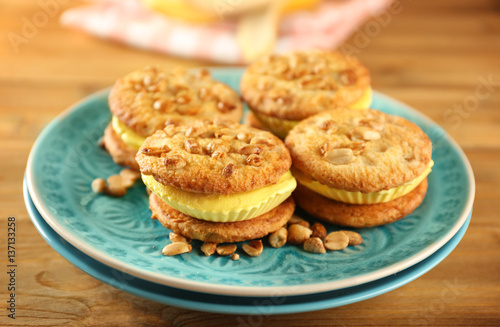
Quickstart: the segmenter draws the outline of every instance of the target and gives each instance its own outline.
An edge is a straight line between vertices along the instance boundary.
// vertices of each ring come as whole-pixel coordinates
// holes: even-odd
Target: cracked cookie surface
[[[290,120],[300,120],[322,111],[339,107],[347,107],[362,98],[370,87],[370,78],[369,71],[356,59],[338,52],[322,51],[305,51],[301,52],[294,52],[281,55],[272,55],[249,66],[243,75],[240,85],[242,96],[252,110],[263,115]]]
[[[113,87],[109,96],[109,106],[113,115],[139,135],[145,137],[164,127],[166,123],[180,123],[197,119],[210,118],[218,116],[237,122],[242,118],[243,106],[238,94],[224,83],[212,79],[209,72],[203,69],[196,73],[189,72],[181,69],[177,69],[170,71],[162,71],[154,67],[147,67],[143,69],[135,71],[118,80]]]
[[[356,111],[348,109],[337,109],[318,114],[307,119],[298,124],[288,135],[285,142],[292,156],[294,167],[321,183],[332,188],[354,192],[370,193],[390,189],[404,184],[413,180],[422,174],[430,164],[432,155],[432,145],[430,140],[424,132],[416,125],[401,117],[386,114],[376,110]]]
[[[137,153],[136,159],[144,175],[151,175],[160,183],[173,186],[191,192],[225,194],[245,192],[276,183],[291,167],[291,158],[288,150],[283,142],[271,133],[217,118],[212,120],[197,121],[187,125],[169,125],[147,138]]]

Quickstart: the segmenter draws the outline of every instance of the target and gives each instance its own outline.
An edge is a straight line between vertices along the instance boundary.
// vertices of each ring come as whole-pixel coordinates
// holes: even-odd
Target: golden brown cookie
[[[304,51],[288,53],[281,55],[272,55],[250,65],[243,75],[241,80],[240,87],[243,99],[262,121],[267,117],[283,119],[290,121],[298,121],[322,111],[339,107],[349,107],[364,97],[370,89],[370,76],[368,70],[356,59],[338,52],[324,51]]]
[[[193,120],[197,118],[206,118],[221,117],[236,122],[240,121],[243,111],[243,105],[237,93],[224,83],[212,79],[209,72],[203,68],[197,74],[179,69],[171,71],[162,71],[154,67],[147,67],[144,69],[135,71],[118,80],[113,87],[109,96],[109,104],[111,112],[125,125],[140,136],[146,137],[152,135],[156,130],[164,128],[166,123],[179,123]]]
[[[201,220],[188,216],[170,207],[156,195],[153,192],[150,196],[150,207],[153,219],[158,219],[162,225],[174,232],[190,238],[208,242],[224,243],[225,242],[239,242],[263,237],[277,230],[285,224],[293,214],[295,208],[295,204],[292,197],[290,197],[277,207],[260,216],[245,221],[220,223]]]
[[[283,142],[271,133],[217,118],[212,120],[198,121],[190,125],[169,125],[145,140],[136,157],[143,175],[152,175],[159,183],[176,187],[186,191],[202,193],[230,194],[254,190],[277,182],[289,169],[291,165],[290,155]]]
[[[116,133],[110,123],[106,128],[104,134],[103,139],[103,143],[105,148],[110,154],[114,162],[118,164],[123,166],[127,166],[135,170],[139,170],[139,167],[135,159],[135,156],[138,150],[125,143]]]
[[[344,203],[326,198],[315,192],[299,184],[293,194],[295,200],[300,207],[310,214],[324,221],[332,224],[360,228],[376,226],[391,223],[400,219],[406,216],[415,210],[422,202],[425,197],[428,185],[426,178],[416,188],[409,193],[403,196],[388,202],[375,204],[360,205]]]
[[[318,182],[331,188],[354,192],[371,193],[398,187],[419,177],[430,166],[432,154],[432,145],[430,140],[424,132],[416,125],[401,117],[386,114],[376,110],[355,111],[347,109],[337,109],[318,114],[300,122],[288,135],[285,142],[291,153],[294,167]]]

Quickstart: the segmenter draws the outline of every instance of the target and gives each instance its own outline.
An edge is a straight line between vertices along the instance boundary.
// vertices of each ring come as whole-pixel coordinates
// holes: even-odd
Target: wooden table
[[[500,326],[500,9],[497,2],[485,0],[400,1],[399,10],[389,16],[385,22],[374,20],[370,23],[373,29],[370,37],[364,37],[366,24],[347,43],[371,70],[374,88],[419,109],[446,129],[465,151],[474,169],[477,189],[471,225],[461,243],[442,263],[420,278],[396,290],[362,302],[317,312],[260,317],[252,320],[247,317],[198,312],[155,303],[123,292],[100,282],[82,272],[66,261],[43,240],[30,221],[22,198],[22,180],[29,151],[38,134],[57,114],[86,95],[111,85],[115,79],[134,69],[150,64],[158,64],[166,68],[175,66],[196,67],[207,63],[168,57],[125,47],[60,27],[55,17],[15,53],[5,37],[6,32],[20,32],[24,17],[31,17],[40,9],[35,1],[22,0],[12,1],[2,0],[0,15],[1,42],[0,53],[0,194],[1,268],[0,281],[1,306],[0,325],[123,326],[238,326],[242,320],[253,326],[393,325],[464,326]],[[7,259],[6,249],[7,219],[10,215],[17,218],[17,320],[7,319],[6,302],[8,298],[6,271]],[[479,97],[475,90],[486,78],[494,81]],[[454,296],[444,297],[452,283]]]

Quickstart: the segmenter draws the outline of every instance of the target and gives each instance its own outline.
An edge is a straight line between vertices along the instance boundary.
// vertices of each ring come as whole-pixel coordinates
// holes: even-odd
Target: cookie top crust
[[[283,142],[271,133],[221,119],[216,118],[212,120],[197,121],[189,125],[169,125],[146,139],[137,154],[136,159],[143,175],[151,175],[160,183],[192,192],[223,194],[230,194],[244,192],[277,183],[281,176],[291,168],[291,158],[288,150]]]
[[[248,104],[251,109],[265,115],[291,120],[301,120],[312,115],[325,110],[340,107],[347,107],[361,98],[370,86],[370,78],[369,71],[356,59],[338,52],[318,51],[306,51],[277,55],[272,55],[250,65],[243,75],[240,86],[243,98]]]
[[[337,109],[320,113],[302,121],[290,132],[285,141],[291,153],[294,167],[328,187],[354,192],[368,193],[391,189],[413,180],[422,174],[431,162],[432,152],[432,145],[430,140],[424,132],[416,125],[404,118],[387,114],[371,109],[364,111],[354,111],[350,109]]]
[[[135,71],[118,80],[113,87],[109,96],[110,111],[122,122],[138,134],[144,137],[151,135],[157,130],[164,128],[166,123],[180,123],[197,119],[211,118],[219,116],[232,121],[239,122],[243,112],[243,106],[239,95],[227,85],[211,78],[209,70],[202,69],[196,73],[189,72],[178,68],[170,72],[162,71],[155,67],[147,67],[141,70]]]

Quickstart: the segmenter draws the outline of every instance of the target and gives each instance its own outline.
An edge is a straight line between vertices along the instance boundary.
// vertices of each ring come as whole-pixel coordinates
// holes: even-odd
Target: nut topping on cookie
[[[348,164],[354,161],[355,159],[353,152],[350,148],[339,148],[337,149],[330,150],[326,152],[325,152],[324,156],[331,164],[336,165],[343,165]]]
[[[294,166],[306,175],[329,188],[344,190],[350,192],[372,193],[394,188],[416,179],[428,168],[432,158],[432,144],[426,134],[417,126],[404,118],[387,114],[373,109],[361,110],[354,110],[346,108],[339,108],[334,110],[326,111],[310,117],[302,121],[290,132],[285,141],[293,157]]]
[[[184,168],[187,164],[187,163],[181,156],[177,155],[170,155],[172,156],[165,157],[163,160],[163,162],[166,168],[169,169],[179,169]]]
[[[291,159],[288,151],[282,141],[270,133],[227,121],[215,119],[195,122],[189,125],[169,125],[163,130],[158,131],[152,136],[147,138],[136,158],[140,165],[142,173],[146,175],[153,175],[157,180],[169,185],[193,192],[229,194],[248,191],[271,184],[275,184],[283,174],[287,172],[291,165]],[[175,173],[177,169],[183,169],[182,175]],[[161,165],[166,169],[157,169]]]
[[[212,154],[216,152],[229,152],[231,148],[230,144],[227,141],[219,139],[214,139],[207,144],[206,148],[207,152]]]
[[[250,144],[268,145],[272,145],[268,138],[263,137],[259,136],[255,136],[250,140]]]
[[[380,132],[381,131],[384,129],[384,124],[374,119],[362,119],[357,123],[361,126],[365,126],[373,129]]]
[[[328,132],[329,133],[334,133],[338,130],[338,126],[337,125],[334,121],[330,120],[321,121],[319,127],[323,130]]]
[[[236,138],[236,132],[230,128],[222,128],[215,132],[215,137],[218,138],[222,138],[226,136],[227,137],[232,137],[229,139],[233,139]]]
[[[361,126],[362,127],[357,127],[353,129],[352,136],[355,138],[367,141],[380,139],[380,133],[370,128]]]
[[[319,148],[319,151],[322,156],[326,156],[326,153],[341,147],[341,143],[340,140],[333,140],[325,142],[323,145],[322,144]]]
[[[239,150],[239,153],[246,155],[258,154],[262,152],[262,148],[259,146],[251,144],[250,144],[242,146]]]
[[[366,143],[364,142],[354,142],[350,144],[349,147],[353,152],[353,155],[356,156],[360,155],[364,150],[366,145]]]
[[[165,153],[168,153],[170,150],[170,148],[166,145],[161,148],[149,148],[147,147],[143,148],[140,150],[143,154],[151,156],[160,156]]]
[[[189,153],[194,154],[203,154],[203,151],[201,147],[198,142],[194,139],[187,139],[184,143],[185,148]]]
[[[186,137],[195,137],[199,136],[207,131],[204,125],[200,123],[199,124],[195,124],[191,126],[187,129],[185,133]]]
[[[164,100],[156,100],[153,104],[153,108],[156,110],[161,110],[165,108],[166,106],[166,101]]]
[[[262,164],[263,158],[256,154],[250,154],[247,158],[246,160],[249,165],[256,166],[258,167]]]
[[[208,95],[208,92],[206,88],[204,87],[202,87],[198,92],[198,96],[200,100],[205,100]]]
[[[176,102],[179,104],[186,104],[190,102],[190,98],[189,96],[185,94],[183,94],[179,95],[176,99]]]
[[[221,112],[225,113],[230,111],[234,109],[235,107],[235,106],[221,101],[217,103],[217,109]]]
[[[227,155],[227,153],[223,151],[216,151],[212,153],[211,157],[215,159],[222,159],[226,157]]]
[[[235,165],[233,163],[229,163],[224,167],[222,171],[222,175],[226,178],[230,177],[232,173],[233,173],[235,169]]]
[[[251,110],[260,115],[260,119],[268,128],[273,129],[269,122],[263,121],[262,117],[268,117],[294,121],[301,120],[319,112],[334,108],[354,106],[364,108],[368,106],[370,87],[370,78],[368,70],[356,59],[338,52],[324,51],[299,51],[273,56],[253,63],[246,71],[242,77],[240,86],[243,98],[248,104]],[[275,133],[280,129],[276,128]]]
[[[228,86],[218,81],[211,79],[209,72],[201,69],[198,74],[182,70],[175,70],[161,73],[157,68],[146,67],[145,69],[133,72],[118,80],[113,88],[109,97],[110,111],[122,122],[139,135],[146,137],[152,134],[163,126],[167,120],[174,118],[180,121],[193,121],[197,118],[212,118],[218,116],[222,116],[235,122],[240,120],[243,110],[241,101],[237,93]]]
[[[146,75],[145,77],[144,75],[143,81],[143,85],[146,86],[150,86],[152,83],[152,79],[151,75]]]

